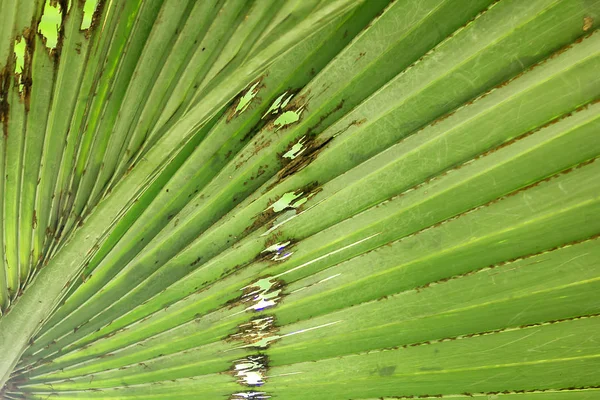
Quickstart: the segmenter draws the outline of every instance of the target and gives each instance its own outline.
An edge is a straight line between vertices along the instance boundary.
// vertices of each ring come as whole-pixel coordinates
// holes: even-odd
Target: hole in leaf
[[[99,0],[86,0],[83,11],[83,19],[80,28],[82,30],[86,30],[90,28],[93,20],[93,16],[98,4]]]
[[[297,192],[287,192],[281,196],[281,198],[271,205],[269,208],[272,208],[273,211],[277,213],[287,208],[293,207],[292,205],[293,201],[302,196],[303,192],[295,193]]]
[[[263,278],[248,286],[243,288],[244,292],[242,296],[242,302],[251,303],[251,304],[246,310],[262,311],[263,310],[275,306],[280,299],[280,295],[282,291],[279,287],[281,287],[280,281],[275,280],[272,278]]]
[[[304,142],[306,137],[304,136],[299,139],[297,143],[294,144],[290,150],[283,154],[283,158],[295,159],[298,156],[306,149]]]
[[[293,97],[295,95],[291,94],[290,93],[289,97],[286,98],[282,103],[280,107],[282,109],[286,107],[289,102]]]
[[[274,317],[270,316],[265,317],[255,318],[250,321],[250,322],[242,324],[238,326],[238,332],[231,335],[228,339],[235,341],[240,341],[247,344],[245,347],[263,348],[267,348],[270,343],[280,338],[280,336],[273,334],[277,329],[274,325]]]
[[[19,37],[15,42],[14,46],[15,60],[15,73],[20,74],[23,72],[25,60],[26,43],[24,38]]]
[[[235,374],[238,378],[238,383],[249,386],[262,386],[264,383],[264,374],[267,368],[266,356],[261,355],[253,355],[236,361],[234,366]]]
[[[252,85],[240,99],[238,104],[235,110],[235,113],[239,114],[243,112],[247,109],[249,105],[252,100],[256,96],[258,92],[257,88],[259,84],[259,82],[257,82]]]
[[[62,22],[62,16],[60,3],[47,0],[44,8],[44,12],[38,26],[39,33],[43,36],[46,47],[50,49],[55,49],[58,43],[59,29]]]
[[[281,103],[283,99],[287,92],[285,92],[279,96],[272,104],[270,107],[265,113],[262,118],[264,119],[267,115],[272,114],[277,114],[281,106]]]
[[[286,111],[282,114],[274,121],[274,125],[277,131],[278,130],[299,121],[301,115],[303,111],[304,107],[301,107],[297,110]]]
[[[286,99],[285,97],[288,92],[286,91],[277,98],[275,100],[270,107],[263,116],[263,119],[270,115],[275,115],[281,112],[286,106],[289,102],[294,96],[294,94],[290,94]]]
[[[285,247],[289,245],[292,242],[288,241],[284,243],[277,243],[268,247],[260,253],[275,253],[271,260],[277,261],[281,261],[287,258],[293,254],[292,252],[285,251]]]

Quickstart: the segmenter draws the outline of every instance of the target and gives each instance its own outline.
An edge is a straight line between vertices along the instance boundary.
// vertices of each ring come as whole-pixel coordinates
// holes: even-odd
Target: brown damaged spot
[[[325,139],[309,138],[305,143],[304,150],[301,155],[288,162],[278,173],[278,182],[292,175],[301,170],[311,163],[319,154],[323,149],[334,137],[330,137]],[[285,152],[279,155],[282,159]],[[277,185],[276,181],[273,185]],[[286,152],[290,150],[287,148]],[[293,146],[294,142],[290,147]]]
[[[190,266],[194,266],[201,262],[202,258],[200,255],[199,257],[197,257],[191,264],[190,262]]]
[[[271,140],[264,137],[261,137],[256,143],[253,148],[252,155],[253,156],[257,155],[259,152],[266,148],[270,146],[272,142]]]
[[[66,22],[68,17],[69,5],[69,0],[58,0],[59,6],[61,13],[61,21],[59,29],[56,48],[53,51],[52,55],[54,56],[56,65],[58,65],[64,42],[66,26]]]
[[[8,130],[9,112],[10,108],[8,100],[10,86],[10,82],[11,74],[9,73],[8,66],[5,66],[0,73],[0,122],[3,128],[3,134],[5,139],[8,138]]]
[[[353,125],[358,127],[362,125],[366,122],[366,118],[364,118],[360,120],[356,120],[351,123]]]
[[[242,305],[249,305],[247,309],[254,308],[255,311],[260,311],[265,308],[257,309],[253,307],[260,301],[259,297],[270,296],[277,294],[280,300],[282,291],[285,286],[285,281],[268,276],[267,276],[255,281],[242,289],[240,295],[226,302],[225,305],[229,308],[233,308]],[[263,285],[268,285],[268,287],[263,287]]]
[[[240,153],[239,157],[240,161],[236,162],[235,169],[239,169],[251,158],[257,155],[264,149],[270,146],[272,142],[271,139],[266,138],[265,135],[256,137],[254,144],[252,148],[252,152],[248,154],[246,158],[244,158],[244,153]],[[248,135],[241,139],[243,143],[248,137],[253,136],[256,132],[255,130],[251,130]]]
[[[265,245],[265,249],[269,249],[271,247],[280,243],[285,243],[284,247],[286,252],[289,253],[293,249],[297,242],[296,240],[292,239],[281,239],[279,233],[276,233],[266,240]],[[274,257],[280,254],[277,252],[273,252],[262,250],[253,260],[253,262],[257,262],[266,261],[275,262]]]
[[[254,217],[253,223],[244,229],[243,234],[246,235],[250,233],[271,221],[275,217],[275,212],[269,207],[264,211]],[[271,201],[268,206],[275,202]]]
[[[593,26],[593,21],[592,17],[588,16],[585,16],[583,22],[583,31],[586,32],[592,28]]]
[[[266,248],[258,254],[254,261],[265,261],[273,263],[282,261],[289,257],[294,253],[293,249],[297,242],[296,240],[286,240],[280,238],[281,234],[280,232],[272,235],[266,242]]]
[[[96,253],[99,249],[99,244],[97,243],[85,254],[91,258],[92,255]]]
[[[308,130],[306,135],[309,136],[313,136],[317,128],[320,127],[325,120],[332,115],[343,108],[345,101],[343,98],[335,107],[320,117],[318,122]]]
[[[100,24],[104,8],[106,5],[106,0],[99,0],[96,8],[93,14],[91,24],[89,28],[85,30],[85,35],[86,39],[90,39],[91,35],[97,28]],[[82,0],[84,5],[86,0]]]
[[[456,113],[457,110],[454,110],[446,114],[432,122],[430,126],[434,126],[449,118]]]
[[[131,164],[127,169],[124,174],[124,176],[125,176],[129,175],[135,166],[136,164],[135,162]]]
[[[344,133],[350,128],[353,126],[359,127],[364,124],[367,120],[366,118],[363,118],[359,120],[354,120],[351,122],[344,128],[334,133],[332,137],[336,137]]]
[[[223,339],[227,342],[240,342],[249,345],[260,344],[266,340],[270,343],[276,340],[276,334],[279,329],[276,325],[274,316],[262,316],[251,318],[249,322],[245,323],[239,325],[236,332]],[[256,346],[260,348],[264,346]],[[268,340],[272,338],[274,340]]]

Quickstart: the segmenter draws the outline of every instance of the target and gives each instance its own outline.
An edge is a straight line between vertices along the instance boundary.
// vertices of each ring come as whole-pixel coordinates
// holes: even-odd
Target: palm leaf
[[[598,0],[285,0],[46,0],[0,0],[0,114],[2,125],[0,183],[2,226],[0,230],[0,397],[8,399],[95,398],[361,399],[420,398],[562,400],[599,398],[600,261],[600,163],[600,34],[596,30],[600,9]]]

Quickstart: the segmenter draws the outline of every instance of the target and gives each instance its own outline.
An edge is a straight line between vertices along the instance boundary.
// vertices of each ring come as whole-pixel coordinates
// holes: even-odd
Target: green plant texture
[[[0,399],[347,400],[435,399],[468,400],[600,400],[600,0],[0,0],[0,375]]]

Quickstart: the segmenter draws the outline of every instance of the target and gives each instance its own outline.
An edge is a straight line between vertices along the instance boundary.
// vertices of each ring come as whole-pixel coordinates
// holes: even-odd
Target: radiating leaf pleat
[[[0,0],[0,217],[0,398],[13,399],[341,399],[586,400],[598,398],[599,331],[600,187],[600,63],[600,0],[156,0],[39,0],[23,2]]]

